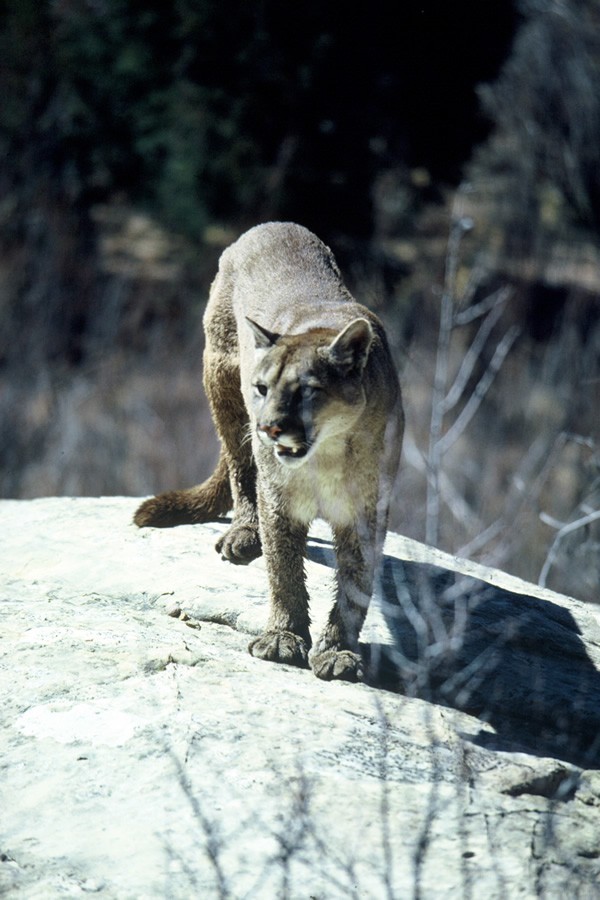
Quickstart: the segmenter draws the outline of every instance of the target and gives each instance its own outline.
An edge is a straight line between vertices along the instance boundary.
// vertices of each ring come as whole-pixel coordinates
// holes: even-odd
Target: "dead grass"
[[[4,384],[0,392],[0,411],[4,464],[2,495],[26,498],[56,495],[92,496],[121,494],[139,496],[174,487],[194,484],[209,474],[215,462],[218,448],[201,383],[201,355],[142,360],[120,352],[94,365],[57,373],[49,369],[41,373],[30,383]]]

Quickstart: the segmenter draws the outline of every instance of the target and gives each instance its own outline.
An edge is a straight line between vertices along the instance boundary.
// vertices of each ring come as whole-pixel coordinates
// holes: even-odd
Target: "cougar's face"
[[[262,444],[271,448],[278,462],[289,468],[301,467],[331,437],[349,432],[365,407],[365,399],[362,384],[362,370],[349,371],[328,354],[328,348],[337,333],[322,329],[301,335],[278,337],[275,343],[261,352],[252,378],[253,402],[257,433]]]

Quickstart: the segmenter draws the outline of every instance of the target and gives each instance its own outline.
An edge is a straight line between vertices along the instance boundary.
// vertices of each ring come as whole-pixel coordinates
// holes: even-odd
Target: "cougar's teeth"
[[[277,444],[276,447],[277,453],[280,455],[284,455],[296,457],[304,455],[306,451],[304,447],[291,447],[281,444]]]

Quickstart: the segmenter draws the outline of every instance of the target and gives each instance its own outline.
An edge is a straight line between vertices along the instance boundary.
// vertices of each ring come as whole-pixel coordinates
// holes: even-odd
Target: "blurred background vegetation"
[[[400,4],[358,0],[351,9],[330,0],[301,0],[293,4],[231,0],[0,0],[0,490],[3,497],[116,493],[139,495],[196,482],[210,473],[217,448],[201,387],[202,313],[221,250],[249,226],[275,218],[300,221],[333,246],[352,291],[386,320],[402,374],[408,419],[406,451],[391,522],[396,529],[595,602],[600,584],[600,301],[600,7],[597,0],[408,0]]]

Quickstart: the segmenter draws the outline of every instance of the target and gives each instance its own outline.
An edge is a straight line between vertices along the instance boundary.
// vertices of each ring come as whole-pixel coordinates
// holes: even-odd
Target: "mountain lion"
[[[214,520],[233,508],[232,524],[215,547],[231,563],[246,564],[264,552],[270,589],[270,617],[265,632],[250,643],[249,650],[255,657],[300,666],[310,665],[318,678],[356,680],[362,676],[358,639],[372,592],[375,570],[385,538],[389,498],[399,459],[404,425],[398,380],[382,325],[375,315],[355,302],[345,286],[331,251],[312,232],[292,223],[270,223],[250,229],[222,254],[205,313],[204,384],[222,448],[215,472],[202,485],[186,490],[168,492],[143,502],[133,520],[140,526],[165,526]],[[303,562],[309,525],[318,516],[331,524],[337,558],[336,597],[326,626],[311,653],[309,605]]]

